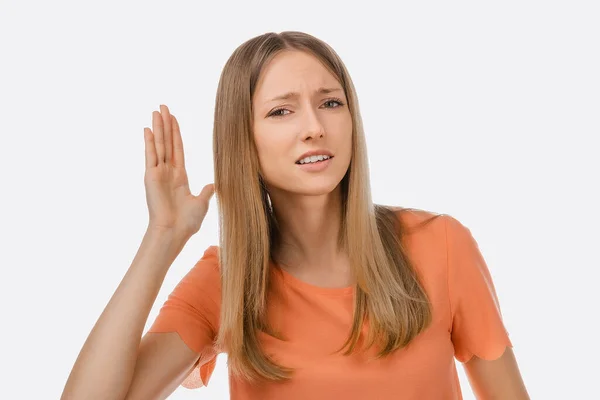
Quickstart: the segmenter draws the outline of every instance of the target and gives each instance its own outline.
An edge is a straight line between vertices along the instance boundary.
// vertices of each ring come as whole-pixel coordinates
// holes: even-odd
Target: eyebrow
[[[267,103],[270,102],[281,100],[286,100],[299,97],[299,93],[297,92],[287,92],[287,93],[277,96],[267,101]],[[336,88],[327,88],[321,87],[315,92],[318,94],[327,94],[338,91],[343,92],[342,88],[334,87]]]

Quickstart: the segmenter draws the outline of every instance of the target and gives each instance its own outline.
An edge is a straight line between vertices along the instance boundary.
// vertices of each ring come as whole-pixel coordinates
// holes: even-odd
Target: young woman
[[[224,66],[217,93],[214,126],[215,185],[206,185],[198,197],[190,194],[179,125],[165,105],[153,114],[153,130],[145,129],[146,163],[145,183],[150,223],[136,257],[85,343],[66,384],[62,399],[164,399],[180,385],[195,387],[208,383],[219,352],[228,353],[231,399],[451,399],[462,398],[454,358],[463,362],[474,392],[482,399],[528,399],[502,318],[488,268],[469,229],[451,216],[413,209],[372,204],[365,142],[355,89],[346,68],[334,50],[314,37],[300,32],[267,33],[241,44]],[[141,337],[148,315],[170,265],[204,220],[213,191],[217,194],[220,222],[219,246],[210,246],[167,299],[149,331]]]

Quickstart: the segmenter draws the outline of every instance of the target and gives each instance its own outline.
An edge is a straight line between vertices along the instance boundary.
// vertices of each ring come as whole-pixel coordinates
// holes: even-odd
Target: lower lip
[[[332,159],[333,158],[329,158],[329,159],[324,160],[313,163],[299,164],[296,165],[301,168],[303,170],[309,172],[318,172],[322,171],[327,168],[330,163]]]

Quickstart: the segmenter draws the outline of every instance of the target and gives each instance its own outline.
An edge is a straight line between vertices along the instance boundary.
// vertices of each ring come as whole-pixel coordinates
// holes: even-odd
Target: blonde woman
[[[334,50],[317,38],[300,32],[267,33],[247,41],[235,50],[222,71],[216,98],[213,139],[215,184],[206,185],[197,197],[189,192],[180,127],[165,105],[153,114],[153,127],[144,129],[146,164],[145,184],[150,223],[136,257],[82,348],[64,389],[63,399],[165,399],[180,385],[195,387],[208,384],[219,352],[227,353],[231,398],[236,400],[400,399],[462,399],[454,359],[463,362],[474,392],[481,399],[528,399],[500,312],[490,273],[468,228],[449,215],[372,204],[365,141],[355,89],[346,68]],[[219,246],[210,246],[168,297],[148,332],[141,334],[168,269],[191,236],[199,230],[215,191],[220,221]]]

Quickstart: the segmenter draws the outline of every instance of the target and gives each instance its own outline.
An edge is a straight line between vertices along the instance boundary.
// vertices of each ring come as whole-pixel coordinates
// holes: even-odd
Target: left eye
[[[280,109],[277,109],[272,112],[269,116],[280,117],[280,116],[284,116],[283,112],[287,111],[288,112],[290,111],[283,108]]]
[[[330,104],[334,104],[332,103],[338,104],[335,106],[329,106],[326,108],[333,108],[341,106],[343,104],[339,101],[335,100],[329,100],[324,103],[325,105]]]

